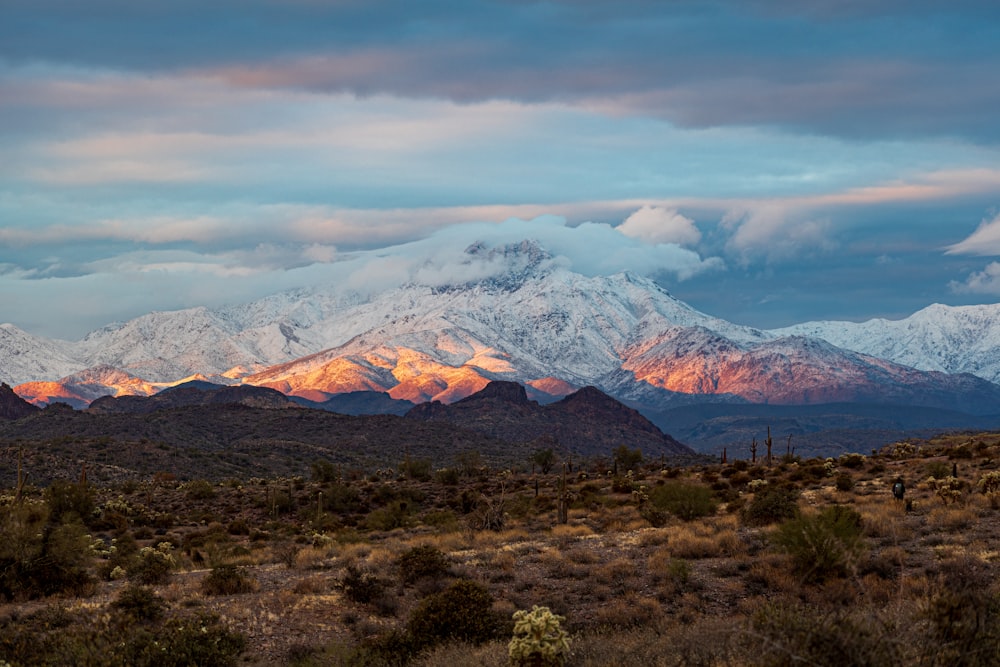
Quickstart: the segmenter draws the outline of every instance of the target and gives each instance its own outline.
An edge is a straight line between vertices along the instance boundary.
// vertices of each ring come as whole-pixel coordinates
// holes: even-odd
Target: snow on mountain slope
[[[902,320],[875,319],[862,323],[827,321],[809,322],[769,332],[778,335],[801,335],[821,338],[839,347],[882,358],[919,369],[955,373],[969,373],[994,382],[1000,382],[1000,304],[955,307],[934,304]]]
[[[970,375],[949,375],[922,371],[837,347],[821,339],[791,336],[752,345],[741,345],[700,327],[673,330],[627,354],[622,368],[643,384],[669,391],[691,394],[713,394],[737,396],[754,403],[788,404],[803,405],[839,402],[870,402],[936,406],[973,413],[993,411],[1000,400],[1000,387]]]
[[[0,361],[10,383],[63,379],[60,386],[32,387],[37,396],[66,394],[80,400],[95,392],[116,395],[148,391],[130,378],[161,386],[198,373],[261,385],[314,400],[352,391],[382,391],[401,399],[452,401],[479,390],[492,380],[602,387],[617,396],[650,403],[685,395],[710,395],[716,400],[812,403],[839,400],[915,401],[926,405],[983,407],[969,393],[981,393],[987,403],[995,399],[992,385],[964,376],[927,375],[898,364],[933,370],[988,372],[1000,377],[1000,307],[954,308],[934,306],[900,322],[812,323],[775,331],[761,331],[708,316],[675,299],[655,282],[626,272],[612,276],[587,277],[571,271],[533,242],[490,248],[478,243],[466,251],[467,270],[455,274],[478,276],[466,282],[419,281],[368,296],[332,285],[284,292],[250,303],[219,309],[198,308],[154,313],[99,329],[77,343],[37,339],[8,324],[0,327]],[[97,367],[91,379],[71,375]],[[124,379],[112,377],[115,369],[125,372]]]
[[[32,335],[11,324],[0,324],[0,381],[12,385],[31,380],[57,379],[84,367],[78,359],[74,359],[71,349],[72,344],[64,341],[52,340]]]

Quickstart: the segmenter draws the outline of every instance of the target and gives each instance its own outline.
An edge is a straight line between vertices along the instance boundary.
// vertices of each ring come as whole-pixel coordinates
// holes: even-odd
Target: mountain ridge
[[[372,295],[321,287],[283,292],[250,303],[213,310],[201,307],[167,313],[154,313],[99,329],[78,342],[38,340],[36,373],[54,373],[75,358],[82,367],[46,385],[22,383],[14,390],[40,404],[62,399],[79,407],[104,395],[147,395],[196,375],[216,383],[264,386],[294,397],[320,402],[358,390],[385,393],[393,400],[455,402],[499,380],[539,387],[595,387],[630,404],[655,409],[703,400],[791,404],[861,401],[893,402],[985,414],[1000,411],[1000,386],[978,376],[917,369],[913,357],[908,366],[858,349],[870,331],[884,331],[878,350],[898,357],[908,350],[926,350],[925,365],[964,368],[976,365],[961,355],[968,348],[990,357],[976,366],[985,373],[1000,362],[1000,306],[983,306],[975,313],[934,306],[899,324],[876,323],[855,330],[817,322],[768,332],[731,323],[696,311],[650,279],[630,273],[591,277],[575,273],[533,241],[494,247],[477,243],[467,249],[456,282],[415,281]],[[0,329],[0,373],[28,373],[33,338],[9,324]],[[997,349],[974,348],[975,326],[996,332]],[[828,341],[840,330],[840,346]]]

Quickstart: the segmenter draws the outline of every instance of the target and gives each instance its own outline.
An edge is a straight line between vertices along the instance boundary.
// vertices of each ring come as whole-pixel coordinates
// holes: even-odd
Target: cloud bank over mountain
[[[1000,205],[1000,90],[992,83],[1000,64],[996,30],[1000,9],[990,3],[875,0],[866,3],[585,1],[359,2],[159,2],[9,0],[0,23],[0,309],[4,318],[38,333],[67,336],[148,310],[241,301],[332,274],[390,283],[412,274],[418,241],[457,242],[461,225],[516,228],[509,220],[525,221],[583,272],[613,271],[625,264],[659,279],[708,312],[764,327],[808,319],[902,316],[935,301],[969,304],[994,295],[996,206]],[[377,251],[365,272],[345,265]],[[567,222],[555,232],[542,222],[552,216]],[[432,260],[424,273],[450,271]]]

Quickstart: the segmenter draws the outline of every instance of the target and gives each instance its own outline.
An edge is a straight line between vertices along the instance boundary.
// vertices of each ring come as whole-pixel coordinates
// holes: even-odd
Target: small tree
[[[531,457],[531,461],[538,466],[543,474],[546,474],[550,472],[555,462],[555,454],[551,448],[536,451]]]
[[[629,449],[626,445],[622,445],[614,450],[613,455],[616,465],[623,470],[635,470],[642,463],[643,459],[642,453],[640,449]]]

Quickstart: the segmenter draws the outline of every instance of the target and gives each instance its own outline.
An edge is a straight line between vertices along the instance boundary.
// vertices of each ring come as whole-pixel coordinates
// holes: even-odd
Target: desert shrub
[[[755,660],[752,664],[768,665],[774,667],[790,667],[807,664],[819,667],[838,667],[845,665],[876,667],[907,664],[901,653],[901,643],[894,640],[896,630],[877,616],[844,610],[822,611],[799,605],[765,605],[752,616],[746,637],[748,647]]]
[[[110,606],[134,621],[146,622],[159,620],[163,615],[166,608],[166,603],[148,587],[136,584],[130,584],[120,592]]]
[[[855,485],[854,479],[850,473],[842,472],[836,475],[834,483],[835,483],[835,488],[840,491],[849,491],[853,489]]]
[[[408,526],[411,522],[413,509],[412,504],[405,500],[394,500],[384,507],[374,510],[367,515],[364,520],[364,526],[369,529],[387,531]]]
[[[944,563],[922,616],[930,625],[924,634],[927,644],[924,653],[935,657],[932,665],[966,665],[974,667],[997,664],[997,657],[1000,653],[1000,600],[991,588],[992,576],[987,565],[975,558],[962,558]]]
[[[436,471],[435,474],[435,479],[437,483],[446,486],[457,486],[460,480],[460,471],[456,468],[444,468]]]
[[[547,607],[534,605],[531,611],[519,610],[513,614],[513,637],[508,645],[508,655],[512,666],[519,667],[525,666],[536,667],[558,667],[564,664],[570,645],[569,637],[561,625],[566,618],[555,614]]]
[[[700,485],[674,481],[670,481],[654,487],[648,492],[650,504],[657,509],[663,510],[685,521],[690,521],[697,518],[714,514],[717,508],[716,502],[710,489]]]
[[[350,485],[334,481],[324,486],[322,492],[322,503],[324,510],[341,514],[359,512],[365,508],[358,489]]]
[[[410,479],[421,481],[429,481],[432,476],[432,460],[424,458],[415,459],[407,458],[400,466],[400,473]]]
[[[652,503],[644,502],[639,505],[639,512],[642,517],[649,522],[651,526],[659,528],[665,526],[669,520],[669,513],[656,507]]]
[[[859,469],[864,466],[867,460],[865,455],[858,453],[845,453],[838,458],[837,461],[838,465],[846,468],[855,469]]]
[[[930,477],[936,479],[943,479],[951,475],[951,466],[944,461],[931,461],[926,464],[925,467],[926,474]]]
[[[502,531],[507,522],[507,501],[502,489],[500,495],[496,496],[481,495],[468,516],[468,522],[471,528],[478,530],[489,530],[497,532]]]
[[[531,458],[531,462],[539,467],[542,473],[546,474],[550,472],[555,463],[556,459],[554,451],[550,448],[535,451]]]
[[[948,449],[948,459],[971,459],[973,456],[973,449],[969,443],[953,447]]]
[[[421,545],[409,549],[399,556],[396,564],[402,582],[407,585],[412,584],[423,578],[439,578],[449,574],[450,564],[444,553],[431,545]]]
[[[772,538],[775,545],[790,555],[797,573],[807,581],[820,582],[832,577],[847,575],[854,570],[865,548],[861,516],[856,510],[841,504],[826,508],[816,515],[801,515],[782,524]]]
[[[137,667],[187,667],[193,665],[201,667],[229,667],[236,664],[239,656],[246,648],[246,640],[243,635],[226,627],[216,615],[203,612],[195,615],[171,618],[153,631],[125,631],[115,648],[115,655],[121,660],[110,664],[133,665]]]
[[[366,604],[373,602],[379,598],[385,590],[385,584],[373,573],[350,563],[345,569],[345,573],[341,579],[340,586],[347,598],[357,603]]]
[[[613,451],[613,459],[615,464],[620,472],[624,472],[630,470],[636,471],[643,462],[643,456],[640,448],[630,449],[625,445],[621,445]]]
[[[339,482],[341,476],[339,467],[327,460],[323,459],[317,459],[310,466],[311,477],[313,481],[324,483]]]
[[[14,665],[99,665],[112,667],[185,667],[196,665],[207,667],[228,667],[234,664],[245,647],[245,638],[240,634],[229,630],[216,615],[205,613],[173,617],[163,622],[150,621],[137,626],[132,615],[119,612],[97,616],[84,612],[72,613],[61,607],[48,607],[27,616],[0,621],[0,665],[6,661]]]
[[[413,611],[407,623],[407,631],[416,647],[424,648],[448,641],[456,640],[476,644],[480,644],[499,637],[502,627],[501,620],[493,609],[493,598],[485,587],[470,580],[459,580],[443,591],[427,596]]]
[[[798,512],[797,500],[799,491],[791,487],[771,484],[760,487],[754,495],[753,499],[741,509],[740,516],[743,523],[749,526],[762,526],[783,521],[795,517]]]
[[[215,566],[206,577],[202,580],[201,587],[202,592],[207,595],[223,595],[244,594],[254,591],[256,587],[256,582],[243,568],[229,564]]]
[[[192,500],[207,500],[215,497],[216,491],[214,485],[210,482],[203,479],[199,479],[187,483],[182,487],[187,497]]]
[[[162,542],[155,547],[143,547],[127,564],[125,569],[130,578],[141,584],[157,584],[164,583],[169,577],[176,563],[171,551],[173,546],[168,542]]]
[[[53,523],[61,523],[74,518],[84,522],[90,521],[93,517],[95,506],[93,492],[89,486],[63,480],[54,480],[46,490],[44,496],[49,509],[49,520]]]
[[[32,598],[58,593],[83,594],[89,592],[94,582],[90,573],[91,557],[90,541],[82,524],[64,513],[68,521],[64,523],[52,523],[46,504],[26,503],[19,506],[5,508],[0,514],[0,598]]]

